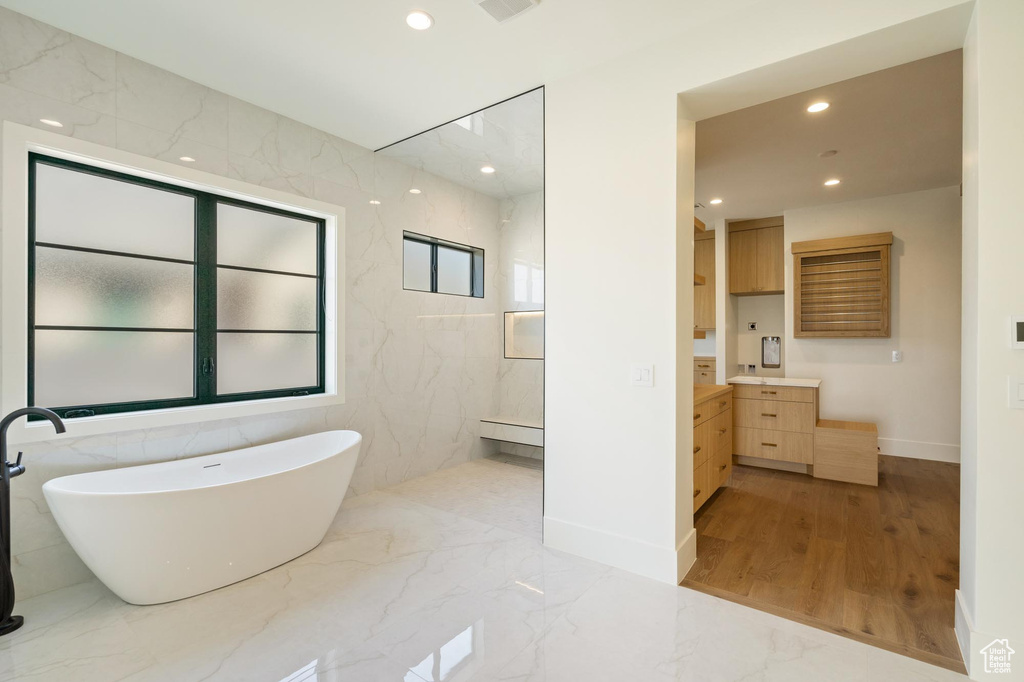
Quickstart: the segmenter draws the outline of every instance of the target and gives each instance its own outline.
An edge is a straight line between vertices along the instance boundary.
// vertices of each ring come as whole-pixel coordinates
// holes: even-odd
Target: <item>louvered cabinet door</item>
[[[793,244],[794,264],[794,337],[890,337],[890,252],[892,233],[880,234]]]

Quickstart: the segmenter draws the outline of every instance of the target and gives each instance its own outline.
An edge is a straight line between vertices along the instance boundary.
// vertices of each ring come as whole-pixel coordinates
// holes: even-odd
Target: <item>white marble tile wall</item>
[[[179,164],[182,156],[195,158],[194,168],[342,205],[347,208],[347,404],[330,408],[25,446],[27,473],[12,485],[13,563],[20,599],[90,579],[91,575],[62,537],[41,495],[42,482],[60,475],[207,454],[333,428],[352,428],[364,434],[364,448],[349,494],[360,494],[491,453],[495,445],[478,438],[478,420],[497,411],[500,334],[498,272],[489,272],[485,300],[402,291],[402,231],[407,229],[499,251],[499,201],[388,159],[376,160],[369,150],[0,7],[0,118]],[[65,126],[57,130],[39,123],[40,117],[60,120]],[[418,196],[407,193],[414,186],[423,191]]]
[[[536,192],[502,200],[500,210],[502,222],[499,273],[502,312],[526,310],[543,310],[544,232],[544,203],[543,192]],[[543,423],[543,394],[544,360],[506,359],[502,353],[499,382],[499,412],[501,416]],[[542,449],[504,444],[501,451],[531,457],[542,457]],[[517,264],[530,281],[516,283],[516,268]]]

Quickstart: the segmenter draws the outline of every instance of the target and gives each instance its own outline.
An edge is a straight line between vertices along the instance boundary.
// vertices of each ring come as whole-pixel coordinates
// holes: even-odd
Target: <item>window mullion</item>
[[[212,402],[216,394],[217,340],[217,240],[216,229],[217,203],[213,196],[201,192],[197,198],[196,259],[196,351],[194,364],[196,396],[200,403]]]
[[[431,292],[436,293],[438,292],[438,245],[435,243],[431,245]]]

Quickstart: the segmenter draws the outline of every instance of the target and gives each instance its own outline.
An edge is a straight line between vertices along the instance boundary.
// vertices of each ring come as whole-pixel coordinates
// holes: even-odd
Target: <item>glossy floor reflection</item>
[[[26,627],[0,641],[0,680],[236,680],[362,682],[602,681],[733,680],[961,680],[960,675],[683,588],[662,584],[542,547],[538,538],[539,523],[526,518],[531,507],[539,520],[541,475],[536,471],[488,461],[478,461],[346,501],[324,544],[297,560],[242,583],[176,603],[147,607],[127,606],[95,581],[19,602],[16,612],[26,616]]]

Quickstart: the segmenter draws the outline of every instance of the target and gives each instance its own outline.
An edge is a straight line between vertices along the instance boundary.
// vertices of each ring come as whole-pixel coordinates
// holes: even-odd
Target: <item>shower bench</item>
[[[499,417],[480,419],[480,437],[487,439],[537,447],[544,447],[544,431],[542,423],[517,418]]]

